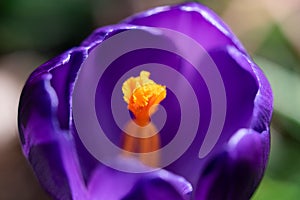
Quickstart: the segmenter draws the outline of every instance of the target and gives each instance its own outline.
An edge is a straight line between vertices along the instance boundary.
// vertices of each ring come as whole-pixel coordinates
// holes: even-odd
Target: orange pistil
[[[149,79],[150,73],[146,71],[141,71],[140,76],[136,77],[132,77],[125,81],[123,85],[122,89],[124,96],[124,100],[128,105],[128,109],[132,112],[134,116],[134,120],[135,124],[130,121],[126,129],[127,134],[125,134],[123,146],[123,150],[130,152],[140,153],[140,159],[142,162],[151,166],[157,166],[158,162],[159,155],[154,156],[150,159],[145,160],[145,157],[141,157],[143,153],[148,153],[156,151],[160,148],[160,140],[155,127],[151,122],[151,116],[156,112],[157,106],[166,96],[166,87],[158,84],[153,81],[154,80]]]

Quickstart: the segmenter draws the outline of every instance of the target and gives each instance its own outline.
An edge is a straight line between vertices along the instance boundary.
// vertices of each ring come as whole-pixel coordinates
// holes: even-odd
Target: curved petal
[[[269,132],[259,133],[251,129],[241,129],[231,138],[225,150],[211,159],[201,174],[197,187],[196,195],[196,199],[202,200],[203,199],[213,200],[224,199],[233,199],[246,200],[250,198],[261,180],[266,163],[263,158],[266,151],[269,151],[268,146],[269,140],[268,138]]]
[[[190,184],[183,178],[168,172],[164,170],[160,170],[152,172],[146,173],[129,173],[123,172],[104,166],[99,166],[94,172],[88,186],[90,195],[92,196],[92,199],[108,199],[112,200],[127,199],[170,199],[182,199],[188,197],[192,193],[192,188]],[[138,161],[121,159],[119,163],[133,169],[146,166],[141,165]],[[107,192],[112,191],[114,192]]]
[[[243,54],[233,47],[227,47],[229,53],[240,65],[243,69],[251,74],[255,79],[257,83],[257,90],[254,90],[255,94],[255,99],[252,101],[254,102],[252,110],[252,114],[249,125],[245,126],[254,130],[258,132],[258,133],[269,132],[271,128],[269,128],[271,120],[273,108],[273,97],[271,87],[266,77],[260,68],[253,62],[249,56]],[[268,141],[267,145],[269,146],[265,149],[269,149],[265,153],[264,158],[264,162],[267,163],[269,153],[270,145],[270,134],[267,139]],[[232,104],[235,106],[238,104]],[[251,93],[250,91],[247,92]]]
[[[227,143],[230,137],[238,130],[245,127],[250,127],[250,123],[252,118],[255,101],[256,96],[259,91],[259,86],[258,79],[254,73],[252,67],[252,63],[249,63],[247,59],[248,57],[233,46],[227,46],[215,49],[209,53],[216,64],[221,75],[225,87],[226,93],[227,108],[226,109],[226,119],[220,141]]]
[[[51,81],[51,85],[57,94],[58,102],[57,118],[61,128],[67,130],[70,128],[71,120],[70,109],[71,105],[71,93],[73,85],[80,67],[82,63],[87,56],[86,50],[82,48],[74,48],[50,60],[42,65],[33,72],[28,79],[26,83],[26,89],[30,90],[31,82],[43,75],[44,73],[48,73],[52,75]]]
[[[131,192],[123,198],[121,199],[124,200],[153,200],[151,199],[160,200],[184,200],[182,196],[176,190],[171,184],[162,179],[157,177],[153,178],[145,178],[137,182]]]
[[[83,146],[76,133],[72,124],[71,106],[72,102],[72,93],[77,74],[83,62],[87,56],[87,48],[74,48],[50,60],[39,67],[30,75],[23,90],[21,100],[20,99],[19,124],[27,121],[27,113],[32,112],[36,109],[45,109],[52,105],[53,106],[57,107],[55,111],[49,110],[45,118],[46,123],[42,126],[38,123],[40,119],[39,117],[32,119],[36,125],[46,130],[48,134],[44,134],[39,138],[45,140],[49,137],[53,137],[56,132],[47,131],[52,129],[48,127],[51,123],[55,123],[58,128],[72,133],[75,141],[76,147],[74,150],[78,155],[81,166],[81,169],[85,179],[88,180],[90,169],[93,169],[95,165],[99,164],[87,151]],[[34,91],[34,83],[38,80],[43,79],[44,74],[48,74],[49,78],[49,87],[51,87],[51,95],[56,97],[51,99],[44,99],[37,103],[36,102],[37,97],[29,95]],[[30,149],[32,141],[28,140],[30,142],[23,146],[23,149]],[[38,134],[39,131],[32,132],[26,136],[31,138],[31,135]],[[23,138],[22,130],[20,132],[21,139]],[[41,108],[37,108],[37,105],[42,104]],[[32,106],[23,105],[28,103]]]
[[[77,159],[76,151],[71,134],[68,132],[61,130],[55,116],[57,109],[57,97],[54,90],[51,86],[50,83],[52,76],[48,72],[30,81],[30,89],[29,85],[23,90],[20,102],[19,113],[19,131],[23,146],[23,152],[31,164],[42,186],[54,197],[58,199],[81,199],[86,197],[84,183],[82,179],[79,163]]]
[[[24,88],[21,95],[20,100],[18,118],[19,131],[23,148],[25,155],[28,155],[31,146],[37,144],[49,141],[55,139],[56,134],[46,134],[45,131],[51,130],[59,125],[54,114],[57,110],[58,102],[56,94],[50,84],[50,81],[52,77],[50,73],[42,73],[39,77],[30,80],[30,81]]]
[[[257,77],[257,79],[259,83],[259,90],[256,96],[255,101],[255,105],[253,113],[253,115],[251,123],[251,128],[259,132],[267,131],[271,130],[269,128],[272,115],[273,107],[273,96],[271,87],[266,77],[262,71],[257,65],[250,61],[249,63],[251,63],[253,70]]]
[[[102,27],[97,29],[90,35],[81,43],[81,46],[87,48],[89,52],[95,47],[99,44],[104,40],[107,39],[112,36],[123,31],[137,28],[138,27],[134,25],[124,24],[115,24],[117,25],[113,25]]]
[[[56,199],[75,199],[79,200],[83,199],[87,199],[87,195],[86,190],[82,176],[74,145],[67,140],[65,136],[61,135],[56,139],[48,142],[44,144],[38,144],[31,147],[28,155],[28,159],[31,164],[34,171],[40,183],[51,196]]]
[[[203,136],[206,136],[207,127],[201,126],[193,143],[186,153],[182,157],[166,168],[168,170],[185,177],[194,185],[196,184],[198,177],[194,175],[199,174],[203,166],[210,157],[221,151],[235,132],[240,129],[246,127],[250,127],[253,113],[255,97],[259,89],[258,81],[250,65],[245,58],[246,56],[233,46],[226,46],[224,47],[217,48],[209,52],[209,54],[219,70],[225,88],[226,96],[226,120],[225,118],[223,129],[218,140],[213,149],[205,158],[201,159],[198,157],[199,149],[203,143]],[[202,109],[201,116],[209,116],[204,114],[204,109]],[[206,121],[203,118],[199,123]],[[193,168],[198,165],[197,169]],[[201,94],[205,94],[202,91]],[[210,113],[210,110],[206,111]]]
[[[166,28],[181,32],[189,36],[194,39],[208,51],[212,49],[220,46],[229,45],[233,45],[241,51],[246,53],[245,49],[236,37],[224,22],[212,11],[206,7],[198,3],[192,2],[173,6],[169,6],[159,7],[143,12],[128,18],[121,22],[136,25],[145,26]]]
[[[253,62],[249,56],[243,54],[233,47],[228,47],[228,51],[232,57],[240,63],[240,66],[253,75],[257,82],[258,86],[258,90],[255,97],[254,104],[253,113],[250,127],[259,132],[263,132],[264,131],[269,130],[269,127],[271,119],[273,107],[273,97],[271,87],[266,77],[260,68]]]

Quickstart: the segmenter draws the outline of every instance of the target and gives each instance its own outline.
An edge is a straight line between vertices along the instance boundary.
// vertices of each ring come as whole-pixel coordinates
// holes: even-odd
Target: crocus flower
[[[20,98],[18,123],[23,152],[31,165],[41,185],[55,199],[105,199],[109,200],[154,199],[194,199],[198,200],[207,199],[250,199],[261,180],[267,163],[270,146],[270,131],[269,127],[272,111],[272,94],[270,86],[263,73],[251,59],[242,45],[231,31],[215,13],[204,6],[197,3],[186,3],[181,5],[158,7],[132,16],[117,24],[99,28],[78,46],[67,51],[37,68],[30,76],[25,85]],[[226,113],[219,139],[208,154],[199,158],[199,148],[205,139],[205,133],[209,128],[209,120],[213,118],[206,84],[192,69],[183,67],[175,69],[186,77],[197,96],[201,110],[201,120],[196,121],[190,120],[188,125],[199,124],[196,136],[191,144],[178,159],[161,169],[157,169],[150,172],[134,173],[119,171],[102,163],[92,156],[81,141],[76,128],[72,112],[74,86],[83,63],[87,60],[95,48],[114,35],[130,30],[142,30],[149,33],[156,28],[163,28],[179,32],[191,38],[203,47],[216,65],[223,81],[226,98]],[[132,170],[136,169],[151,168],[135,159],[122,157],[116,160],[114,165],[121,165]],[[167,53],[162,51],[151,57],[152,61],[167,65],[171,62],[178,62]],[[175,112],[178,107],[175,101],[167,100],[173,96],[167,90],[167,96],[163,103],[166,110],[174,111],[173,115],[167,117],[176,121],[178,117]],[[172,134],[179,124],[173,123],[164,128],[165,133],[160,135],[162,143],[172,141]],[[133,52],[126,61],[133,65],[142,64],[144,57]],[[122,65],[106,77],[108,90],[111,84],[109,80],[122,75]],[[121,135],[112,129],[108,135],[115,136]],[[110,92],[105,91],[99,96],[111,96]],[[102,112],[109,117],[109,112],[105,108]],[[109,119],[106,125],[111,125]]]

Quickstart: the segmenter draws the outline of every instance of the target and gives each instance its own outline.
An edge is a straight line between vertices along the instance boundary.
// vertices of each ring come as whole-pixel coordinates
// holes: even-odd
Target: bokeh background
[[[172,4],[185,1],[166,0],[16,0],[0,0],[0,7],[0,200],[50,199],[40,187],[31,170],[21,152],[16,125],[17,107],[20,93],[24,83],[30,72],[44,62],[65,50],[77,45],[97,27],[118,22],[125,17],[137,12],[159,5]],[[268,167],[264,178],[253,198],[255,200],[296,200],[300,198],[300,0],[202,0],[201,2],[216,11],[225,21],[237,35],[255,60],[261,67],[270,81],[274,92],[275,102],[274,101],[275,110],[272,123],[272,139],[271,154]]]

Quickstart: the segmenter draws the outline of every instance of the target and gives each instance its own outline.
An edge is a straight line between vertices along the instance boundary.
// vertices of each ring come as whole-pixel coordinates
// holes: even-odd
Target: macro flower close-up
[[[262,71],[254,62],[239,40],[217,14],[202,4],[191,2],[176,5],[157,7],[131,16],[116,24],[105,26],[97,29],[77,46],[72,48],[43,64],[33,71],[27,80],[21,94],[18,113],[18,125],[23,154],[29,162],[40,184],[53,199],[104,200],[213,200],[223,199],[238,200],[250,199],[262,180],[268,161],[270,149],[270,125],[273,108],[273,97],[270,84]],[[111,150],[111,146],[118,150]]]

